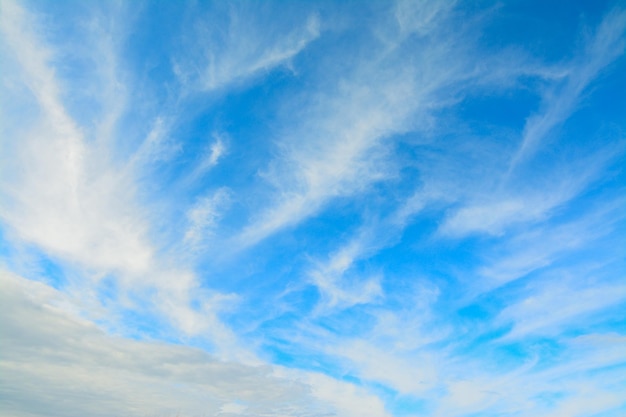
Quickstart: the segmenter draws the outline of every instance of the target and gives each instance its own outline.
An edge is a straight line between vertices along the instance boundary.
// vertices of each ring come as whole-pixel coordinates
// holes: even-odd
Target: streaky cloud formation
[[[91,322],[67,314],[61,306],[72,302],[50,287],[2,272],[1,278],[3,307],[11,313],[2,317],[3,332],[8,341],[3,352],[2,373],[11,376],[3,385],[4,410],[17,415],[45,415],[53,408],[56,414],[77,416],[87,414],[95,416],[126,415],[174,415],[178,413],[222,415],[283,415],[293,413],[300,415],[323,415],[338,410],[346,415],[364,415],[376,410],[384,413],[380,401],[345,383],[326,379],[321,375],[307,375],[305,379],[266,365],[252,366],[219,360],[196,348],[164,344],[156,341],[135,341],[105,334]],[[344,407],[343,402],[361,404],[359,414]],[[73,401],[85,401],[80,407]]]
[[[617,12],[612,12],[604,19],[593,38],[584,45],[584,50],[569,70],[564,85],[555,88],[561,88],[558,92],[548,90],[545,94],[544,112],[529,118],[524,129],[522,143],[518,152],[514,155],[511,165],[511,170],[523,159],[530,155],[550,133],[553,129],[566,120],[575,109],[580,96],[585,90],[591,81],[595,79],[600,71],[623,53],[625,47],[623,33],[626,28],[626,14]]]
[[[626,412],[625,173],[626,9],[618,2],[455,2],[407,0],[388,2],[178,2],[164,3],[52,2],[0,0],[0,408],[12,416],[468,416],[623,416]]]

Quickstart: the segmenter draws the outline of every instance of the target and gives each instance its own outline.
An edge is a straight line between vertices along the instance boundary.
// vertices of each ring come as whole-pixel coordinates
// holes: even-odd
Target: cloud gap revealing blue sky
[[[623,416],[626,412],[626,216],[624,157],[626,150],[626,8],[618,1],[524,1],[254,2],[236,1],[140,2],[0,0],[0,407],[11,416],[478,416]]]

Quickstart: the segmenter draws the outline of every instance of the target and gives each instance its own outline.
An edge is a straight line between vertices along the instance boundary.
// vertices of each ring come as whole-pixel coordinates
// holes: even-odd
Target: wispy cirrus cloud
[[[90,146],[82,129],[68,113],[62,101],[61,91],[50,63],[54,52],[40,43],[31,28],[34,24],[29,16],[16,4],[6,1],[3,5],[2,30],[16,60],[24,71],[22,81],[36,101],[42,117],[34,121],[29,128],[18,125],[25,120],[13,121],[14,134],[19,136],[19,140],[5,141],[5,146],[16,151],[4,154],[2,192],[12,204],[3,206],[2,218],[23,238],[58,254],[70,256],[76,261],[104,268],[123,269],[136,272],[145,270],[152,256],[152,249],[145,239],[146,227],[138,207],[133,207],[133,183],[123,170],[103,164],[95,146]]]
[[[524,295],[516,302],[509,305],[500,312],[498,319],[505,323],[512,323],[513,327],[503,336],[504,340],[517,340],[529,337],[556,336],[576,328],[582,328],[592,325],[595,315],[604,310],[611,310],[613,306],[622,305],[626,300],[626,287],[618,282],[603,282],[595,276],[600,276],[604,273],[601,266],[592,266],[587,270],[578,265],[576,274],[566,268],[556,268],[552,271],[540,275],[544,280],[536,280],[528,284]],[[554,280],[553,275],[560,275],[560,280]]]
[[[153,214],[141,202],[137,192],[144,168],[171,151],[164,148],[168,140],[167,130],[158,118],[144,141],[129,157],[120,161],[114,157],[116,137],[101,137],[100,133],[115,134],[115,128],[96,129],[93,137],[89,129],[71,116],[63,100],[62,88],[57,78],[54,64],[56,51],[38,39],[34,17],[17,4],[7,1],[3,4],[2,29],[15,61],[24,70],[20,82],[27,88],[40,113],[29,126],[23,118],[8,122],[7,127],[12,130],[11,142],[6,139],[2,146],[11,151],[2,155],[2,181],[0,185],[4,202],[0,214],[12,238],[40,248],[52,257],[70,265],[77,265],[83,272],[74,276],[67,285],[86,297],[98,288],[103,277],[114,273],[120,300],[129,300],[152,289],[151,295],[141,303],[130,302],[125,306],[170,319],[185,333],[196,333],[213,327],[215,343],[232,347],[233,333],[224,328],[210,304],[201,302],[204,306],[199,311],[190,306],[194,299],[189,293],[200,285],[196,276],[183,262],[177,263],[157,257],[160,247],[151,240]],[[210,225],[208,209],[197,208],[191,212],[190,239]],[[115,107],[101,111],[104,115],[117,112]],[[103,103],[109,104],[106,90],[103,94]],[[27,102],[27,98],[15,98],[20,102]]]
[[[185,242],[189,243],[192,247],[201,243],[204,238],[211,235],[211,231],[216,225],[220,213],[224,210],[224,206],[229,205],[229,191],[223,188],[218,190],[211,195],[200,198],[197,202],[187,213],[188,221],[189,225],[185,234]]]
[[[524,187],[516,183],[500,187],[492,185],[490,178],[484,188],[477,186],[475,194],[468,196],[468,201],[446,218],[439,231],[442,235],[457,236],[479,233],[495,235],[502,234],[512,227],[539,222],[552,216],[558,208],[566,204],[590,187],[595,182],[602,181],[601,172],[616,162],[623,152],[621,146],[609,143],[587,156],[569,160],[565,163],[555,164],[543,172],[541,177],[531,174],[526,179]],[[540,188],[531,184],[541,184]]]
[[[466,77],[464,73],[466,63],[462,58],[452,61],[448,57],[459,47],[438,32],[428,35],[442,41],[425,44],[423,49],[411,50],[405,44],[406,38],[415,31],[407,29],[407,33],[396,33],[385,26],[388,36],[373,47],[367,56],[356,56],[347,73],[333,74],[334,83],[322,83],[320,90],[292,104],[302,110],[289,114],[288,129],[277,142],[277,156],[261,174],[276,190],[269,197],[273,203],[261,211],[244,230],[238,239],[243,246],[250,246],[287,227],[291,227],[322,210],[330,200],[367,192],[372,185],[395,177],[398,167],[392,163],[394,141],[390,138],[425,125],[431,111],[445,105],[449,98],[448,88]],[[403,58],[405,53],[416,54],[411,59],[431,62],[430,66],[415,66]],[[433,15],[432,19],[446,17],[443,11]],[[399,24],[395,19],[386,25],[396,28]],[[381,28],[373,27],[371,31],[375,34],[381,33]],[[344,69],[330,67],[330,71],[343,71]]]
[[[401,416],[406,415],[623,415],[624,340],[620,323],[626,293],[622,284],[624,122],[613,108],[621,106],[625,13],[580,3],[539,10],[506,3],[501,5],[408,1],[389,3],[215,3],[112,5],[91,3],[75,8],[60,4],[3,2],[0,16],[2,73],[0,92],[0,265],[11,272],[0,272],[3,330],[0,387],[13,415],[75,415],[148,414]]]
[[[548,89],[544,93],[543,111],[529,118],[525,126],[521,144],[511,161],[509,173],[516,168],[519,163],[532,156],[553,131],[557,127],[568,119],[580,103],[581,96],[588,87],[604,68],[608,66],[623,53],[625,45],[624,40],[624,32],[626,28],[626,15],[623,11],[615,10],[608,14],[599,26],[591,39],[587,39],[583,49],[583,53],[574,60],[563,83]]]
[[[298,415],[319,416],[334,413],[349,416],[386,416],[381,403],[374,397],[353,386],[316,374],[302,375],[266,366],[252,366],[222,361],[197,348],[169,345],[153,341],[130,340],[105,334],[91,322],[68,315],[58,304],[71,302],[66,296],[44,285],[1,271],[0,276],[3,309],[11,314],[2,316],[2,374],[11,376],[11,380],[3,379],[0,389],[4,398],[10,396],[12,400],[3,405],[4,409],[16,416],[41,415],[53,408],[56,413],[69,416],[122,414],[133,416],[172,414],[180,413],[190,415],[207,412],[216,415],[283,415],[297,411]],[[23,401],[30,397],[26,408]]]
[[[290,61],[320,35],[320,19],[314,14],[303,16],[298,25],[292,25],[289,20],[279,23],[273,19],[271,6],[239,3],[222,4],[216,3],[208,6],[206,10],[201,7],[194,7],[196,13],[191,19],[194,34],[193,39],[185,39],[193,44],[196,53],[175,58],[174,70],[181,81],[192,92],[198,89],[202,91],[214,91],[227,88],[263,74],[281,66],[288,66]],[[210,24],[215,19],[223,20],[223,24],[219,26]]]
[[[341,85],[341,102],[325,102],[322,94],[317,95],[312,115],[316,128],[306,126],[301,137],[308,138],[293,149],[289,137],[279,143],[280,155],[264,175],[276,188],[273,205],[257,216],[239,237],[240,245],[251,245],[287,227],[291,227],[322,210],[333,199],[366,193],[375,184],[395,179],[401,167],[391,162],[396,155],[391,152],[394,142],[390,137],[419,128],[421,119],[432,130],[432,111],[457,104],[466,92],[523,77],[537,77],[554,86],[562,85],[564,73],[585,75],[585,85],[591,82],[601,69],[618,56],[620,44],[619,19],[608,18],[588,44],[602,43],[602,48],[586,48],[593,58],[582,59],[566,70],[560,67],[553,71],[534,62],[527,65],[510,65],[495,57],[490,58],[496,68],[478,67],[460,50],[473,47],[471,41],[464,41],[439,32],[440,25],[452,23],[449,7],[436,7],[422,17],[400,12],[396,24],[403,28],[396,36],[394,46],[400,50],[415,37],[433,37],[440,49],[425,50],[420,57],[431,62],[429,68],[406,66],[396,62],[396,72],[387,80],[379,75],[387,73],[373,57],[362,63],[352,78],[368,88],[350,88],[346,82]],[[462,156],[458,159],[436,156],[432,167],[421,166],[423,183],[413,196],[389,218],[378,221],[383,227],[365,226],[379,250],[398,239],[411,216],[430,204],[440,202],[461,203],[440,226],[440,233],[457,237],[473,233],[501,234],[508,226],[543,220],[561,205],[573,198],[591,183],[606,164],[621,154],[620,150],[609,146],[598,152],[596,160],[580,161],[545,172],[552,178],[553,190],[547,193],[544,186],[521,191],[517,185],[495,179],[499,175],[504,177],[508,165],[507,153],[516,151],[488,144],[493,160],[476,177],[468,176],[464,189],[458,189],[459,168],[465,164],[480,164],[480,160]],[[315,272],[322,294],[331,294],[330,289],[335,288],[334,297],[341,297],[337,279],[341,274],[332,274],[332,260],[325,272]],[[353,242],[362,247],[368,246],[362,233],[356,235]],[[373,299],[375,285],[366,284],[362,289]],[[380,48],[380,54],[394,63],[387,48]],[[336,252],[337,256],[355,248],[352,243]],[[378,75],[375,82],[368,80],[368,71]],[[324,131],[327,125],[329,133],[317,136],[308,133]],[[385,40],[389,44],[392,31],[387,28]],[[571,175],[574,168],[588,174]],[[455,54],[455,62],[449,62],[447,56]],[[335,121],[334,114],[341,114],[343,119]],[[564,100],[566,93],[554,95]],[[347,114],[355,114],[354,124]],[[476,153],[475,158],[482,158],[485,154]],[[407,22],[411,19],[415,20],[413,27]],[[407,5],[399,4],[398,11]]]

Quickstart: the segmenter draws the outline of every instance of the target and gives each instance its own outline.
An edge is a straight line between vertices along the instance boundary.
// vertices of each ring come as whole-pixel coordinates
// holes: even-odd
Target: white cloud
[[[416,33],[422,36],[434,30],[438,24],[438,17],[447,12],[454,7],[456,1],[434,2],[420,0],[416,1],[406,0],[396,1],[395,16],[401,31],[404,34]]]
[[[0,215],[19,237],[36,244],[53,253],[96,268],[118,269],[137,273],[145,270],[154,253],[145,236],[147,230],[141,212],[134,202],[132,179],[116,166],[107,166],[96,148],[86,143],[82,130],[68,114],[62,103],[60,90],[49,62],[54,52],[42,46],[31,29],[30,18],[20,7],[10,2],[4,2],[1,27],[16,59],[21,65],[24,76],[22,81],[36,99],[42,117],[27,127],[15,128],[16,134],[12,139],[11,152],[2,155],[3,177],[0,187],[4,200],[12,202],[1,207]],[[10,122],[18,126],[28,118]]]
[[[436,367],[430,354],[422,353],[407,354],[397,350],[391,350],[385,347],[379,347],[364,341],[355,341],[351,343],[343,343],[332,353],[345,357],[356,367],[355,372],[360,378],[381,383],[394,389],[403,394],[416,395],[424,394],[433,388],[439,380]]]
[[[448,391],[448,396],[446,399],[451,409],[455,408],[464,412],[473,412],[478,411],[491,404],[500,395],[493,391],[496,384],[490,385],[490,382],[482,381],[478,383],[474,380],[459,380],[450,383],[447,387]]]
[[[354,417],[388,417],[389,413],[385,410],[383,401],[365,390],[354,385],[342,382],[321,374],[309,374],[305,380],[311,385],[313,395],[318,398],[332,404],[339,416]]]
[[[310,280],[318,289],[322,298],[315,310],[315,314],[325,314],[337,309],[344,309],[359,304],[368,304],[383,296],[379,276],[361,277],[354,273],[350,274],[353,264],[369,251],[365,246],[370,245],[368,230],[364,230],[353,239],[330,256],[327,262],[317,262],[309,273]]]
[[[325,359],[333,362],[341,374],[357,378],[365,384],[382,385],[403,395],[428,397],[441,387],[441,382],[446,376],[440,373],[445,361],[446,349],[431,350],[427,345],[446,341],[452,334],[450,326],[434,325],[432,307],[439,295],[437,288],[430,288],[416,284],[414,288],[407,288],[406,294],[407,298],[402,298],[403,305],[395,309],[390,309],[382,305],[369,305],[358,313],[365,323],[373,322],[372,326],[366,326],[367,330],[350,330],[348,335],[336,329],[333,325],[342,325],[332,313],[337,310],[329,307],[323,312],[328,314],[322,316],[314,315],[301,322],[298,327],[286,332],[280,336],[289,341],[291,346],[315,357],[323,353]]]
[[[540,175],[528,173],[522,185],[516,182],[501,182],[492,178],[477,179],[477,183],[469,184],[464,196],[460,196],[464,201],[460,208],[451,210],[451,214],[445,218],[438,231],[443,236],[462,237],[470,234],[479,233],[500,236],[516,226],[535,224],[550,218],[557,209],[569,202],[595,182],[601,180],[602,172],[624,152],[619,146],[604,144],[583,157],[573,158],[564,163],[554,163],[549,169],[542,171]],[[502,175],[498,171],[489,175]]]
[[[360,278],[354,282],[350,282],[343,276],[335,276],[319,271],[311,272],[311,277],[313,282],[321,293],[322,299],[314,311],[313,315],[325,314],[338,309],[345,309],[355,305],[372,303],[383,295],[380,283],[380,279],[377,277]]]
[[[318,17],[313,14],[305,18],[296,18],[294,22],[287,19],[283,22],[276,21],[276,15],[268,15],[268,8],[250,3],[216,5],[208,11],[195,11],[198,15],[191,25],[195,28],[194,39],[190,40],[192,47],[198,53],[191,59],[182,56],[175,60],[174,68],[185,88],[192,92],[197,90],[204,91],[214,91],[229,87],[256,77],[277,67],[286,65],[320,35],[320,25]],[[223,19],[223,25],[210,24],[216,19]]]
[[[587,247],[600,244],[602,238],[609,236],[614,232],[619,222],[623,219],[622,208],[623,203],[620,199],[616,201],[609,201],[599,207],[593,208],[574,221],[556,225],[541,225],[519,232],[502,244],[492,253],[484,255],[486,264],[477,271],[481,279],[480,291],[490,289],[523,277],[542,268],[546,268],[568,255],[582,251]],[[605,260],[598,257],[596,263],[602,263],[620,256],[616,253],[608,250],[604,252]]]
[[[587,341],[567,339],[562,331],[624,303],[626,288],[589,275],[600,270],[590,263],[575,270],[552,265],[615,234],[622,201],[579,216],[580,221],[551,225],[552,215],[570,216],[566,206],[600,180],[623,151],[605,146],[586,158],[563,156],[562,162],[531,173],[526,164],[555,130],[570,117],[597,76],[622,51],[625,14],[613,13],[588,42],[588,51],[570,65],[545,68],[518,57],[482,61],[463,30],[447,19],[450,3],[401,2],[370,28],[377,43],[360,58],[338,47],[320,73],[303,80],[312,90],[281,105],[288,109],[276,122],[274,158],[260,176],[264,184],[245,185],[245,204],[253,214],[228,237],[219,223],[231,200],[241,201],[236,188],[214,186],[188,206],[176,206],[176,239],[158,241],[159,225],[172,220],[150,205],[150,190],[140,188],[146,172],[185,149],[172,138],[179,119],[173,114],[140,116],[147,134],[121,138],[118,127],[130,99],[118,76],[112,43],[102,43],[103,61],[96,85],[114,85],[95,99],[102,107],[94,127],[74,114],[64,99],[73,92],[60,82],[55,50],[39,39],[37,25],[18,4],[3,2],[0,24],[12,71],[11,82],[0,85],[25,113],[14,119],[3,114],[0,163],[0,218],[10,244],[35,246],[68,271],[67,297],[44,285],[1,273],[2,326],[10,335],[0,340],[0,390],[13,398],[10,411],[18,416],[51,414],[69,415],[298,415],[387,416],[384,404],[367,386],[418,397],[438,415],[462,415],[474,410],[525,415],[569,415],[598,413],[618,406],[620,377],[605,369],[623,363],[623,338],[598,335],[591,348],[572,348]],[[190,94],[237,88],[280,66],[287,67],[322,34],[318,16],[307,12],[294,19],[273,16],[265,6],[233,4],[216,15],[194,15],[197,57],[177,60],[178,75]],[[388,283],[374,260],[371,273],[361,274],[362,266],[380,250],[402,242],[403,249],[416,250],[401,233],[419,211],[433,209],[434,219],[447,208],[436,237],[463,237],[476,233],[490,235],[478,270],[464,264],[463,277],[437,276],[473,297],[546,267],[554,268],[527,284],[525,297],[474,328],[448,313],[460,307],[457,288],[441,289],[419,274]],[[275,280],[261,275],[252,286],[228,270],[233,248],[247,248],[328,208],[337,199],[365,219],[355,232],[300,271],[290,260]],[[436,139],[440,120],[437,110],[459,103],[467,90],[513,84],[519,76],[542,79],[544,104],[540,113],[528,119],[520,149],[511,149],[502,137],[474,138],[456,129],[445,141]],[[578,358],[559,356],[560,365],[540,362],[540,353],[509,373],[483,356],[466,351],[467,344],[511,324],[508,336],[480,342],[482,347],[497,348],[530,336],[548,337]],[[271,299],[284,283],[282,274],[289,275],[288,289],[315,284],[322,298],[308,317],[296,317],[310,333],[303,336],[272,310],[272,322],[243,312],[244,294]],[[321,365],[362,381],[361,386],[322,375],[265,365],[239,342],[244,336],[254,348],[267,342],[277,325],[295,355],[308,351],[329,360]],[[180,341],[196,340],[214,352],[110,336],[79,316],[104,318],[104,328],[124,330],[124,310],[142,315]],[[228,133],[213,133],[188,173],[174,187],[206,177],[208,182],[230,181],[212,171],[230,150]],[[204,277],[195,274],[188,256],[211,239],[221,242],[203,261]],[[99,279],[110,274],[117,292],[108,305],[99,299]],[[224,324],[222,312],[230,310],[241,327],[260,320],[255,336]],[[307,314],[309,299],[283,308],[280,313]],[[214,279],[242,293],[218,293],[208,288]],[[347,320],[358,320],[361,314],[369,319],[343,335]],[[554,386],[562,387],[549,407],[542,402],[555,391]],[[443,320],[434,307],[438,299],[447,311]],[[410,148],[409,162],[398,160],[403,147]],[[378,184],[397,181],[388,188],[378,195]],[[208,26],[222,15],[227,25]],[[404,178],[405,163],[416,178]],[[264,261],[274,266],[274,252]],[[136,149],[126,160],[119,154]],[[372,208],[380,215],[362,215]],[[246,274],[258,267],[245,265]]]
[[[39,39],[36,25],[28,12],[12,2],[4,2],[0,24],[13,57],[22,69],[21,82],[35,99],[18,98],[35,116],[32,121],[27,114],[9,122],[13,130],[10,138],[2,138],[8,152],[1,154],[0,192],[4,203],[0,208],[0,217],[9,232],[8,236],[17,244],[33,245],[72,271],[68,276],[67,290],[84,298],[81,307],[86,315],[100,314],[103,307],[94,295],[99,290],[99,281],[103,276],[112,275],[116,283],[116,297],[122,303],[145,314],[166,315],[184,335],[205,332],[205,336],[212,336],[218,351],[236,351],[234,337],[218,318],[216,308],[220,295],[200,293],[197,277],[183,261],[156,255],[163,245],[152,242],[154,212],[141,205],[137,195],[143,169],[158,160],[171,157],[173,150],[168,132],[171,119],[158,118],[136,151],[123,161],[114,161],[112,157],[115,137],[87,137],[87,129],[70,116],[62,100],[64,93],[56,77],[56,70],[52,62],[56,52]],[[221,190],[211,198],[206,198],[190,211],[187,238],[192,244],[198,244],[205,233],[209,233],[218,216],[215,207],[227,200],[227,191]],[[223,150],[218,142],[212,152],[215,163]],[[116,129],[110,126],[96,129],[100,134],[111,134]],[[144,298],[141,304],[132,302],[139,294]],[[115,317],[108,317],[110,326],[116,327]],[[197,309],[192,306],[192,301],[203,307]],[[201,295],[207,295],[207,299],[198,301]],[[120,306],[111,305],[112,312]],[[115,106],[110,112],[118,114]],[[105,91],[103,102],[108,103]],[[115,124],[114,118],[106,122]]]
[[[188,222],[189,224],[184,237],[185,242],[192,247],[196,247],[201,244],[204,239],[211,236],[214,228],[215,228],[224,208],[229,204],[230,198],[230,191],[225,188],[221,188],[209,195],[199,198],[195,204],[191,207],[187,213]]]
[[[220,361],[197,349],[147,341],[136,341],[107,335],[87,321],[73,317],[57,306],[64,302],[64,296],[47,286],[1,272],[0,278],[3,313],[1,317],[3,333],[1,354],[2,396],[10,395],[12,400],[4,405],[4,410],[14,416],[41,416],[45,415],[74,416],[112,416],[177,415],[186,416],[218,413],[221,408],[237,402],[247,404],[247,412],[239,415],[281,415],[281,407],[289,406],[305,415],[318,415],[324,404],[309,394],[306,384],[283,378],[272,376],[270,368],[261,366],[255,367]]]
[[[265,210],[255,222],[246,229],[240,238],[243,244],[253,244],[281,229],[295,224],[315,213],[331,198],[348,195],[364,190],[371,182],[383,179],[389,175],[384,160],[385,148],[381,141],[383,137],[394,130],[394,120],[408,116],[401,87],[401,83],[380,86],[380,91],[373,91],[367,87],[348,87],[345,92],[346,97],[322,106],[329,108],[330,113],[322,116],[325,120],[320,120],[316,130],[305,129],[299,142],[286,141],[282,144],[283,160],[278,160],[266,177],[278,187],[278,197],[274,206]],[[377,95],[383,91],[387,92],[390,103],[386,103]],[[307,138],[305,132],[320,132]]]
[[[64,306],[71,301],[63,294],[47,286],[1,271],[0,276],[3,338],[0,342],[0,390],[3,397],[10,395],[12,401],[4,403],[3,410],[17,417],[45,415],[72,416],[112,416],[178,415],[183,416],[224,414],[243,416],[319,416],[326,415],[359,416],[386,416],[381,401],[361,388],[317,374],[291,371],[267,366],[252,366],[222,361],[198,349],[149,341],[132,340],[105,334],[92,323],[69,314]]]
[[[221,135],[215,133],[213,134],[214,140],[210,145],[206,154],[194,172],[196,175],[200,175],[216,165],[220,159],[224,156],[227,150],[224,140]]]
[[[194,168],[190,170],[188,174],[184,175],[178,184],[183,187],[195,184],[209,173],[228,153],[228,145],[229,137],[225,134],[217,132],[214,132],[210,135],[212,140],[207,145],[200,156]]]
[[[520,147],[513,157],[509,169],[509,174],[515,169],[519,163],[532,156],[553,131],[557,127],[568,119],[577,108],[582,94],[605,67],[610,64],[623,53],[625,44],[624,35],[626,28],[626,12],[620,11],[613,11],[602,21],[592,39],[588,40],[585,46],[584,54],[576,59],[569,71],[564,85],[544,92],[544,98],[543,111],[529,118],[526,123]]]
[[[571,355],[557,365],[545,367],[538,366],[536,358],[509,372],[496,375],[485,370],[485,365],[474,364],[470,359],[463,364],[454,363],[456,376],[448,381],[446,395],[439,399],[438,413],[459,417],[470,412],[497,413],[515,413],[521,416],[556,416],[588,416],[603,412],[617,412],[624,400],[620,397],[624,381],[623,375],[624,353],[624,337],[617,335],[592,334],[559,341],[566,345]]]
[[[614,285],[606,284],[589,286],[579,283],[583,277],[576,277],[576,280],[568,280],[562,279],[557,282],[548,283],[540,286],[518,302],[509,306],[502,311],[498,318],[502,323],[512,322],[513,328],[504,336],[503,340],[512,340],[535,336],[555,336],[571,327],[581,323],[581,319],[603,310],[611,308],[626,300],[626,285]]]
[[[434,200],[460,204],[441,227],[441,233],[458,236],[477,231],[498,235],[511,223],[541,220],[553,209],[576,194],[589,178],[581,178],[577,184],[565,184],[564,177],[554,174],[552,191],[540,194],[531,189],[519,194],[517,185],[504,180],[514,148],[492,138],[473,138],[465,132],[444,125],[448,120],[434,118],[437,111],[459,103],[464,96],[483,89],[493,90],[516,83],[521,78],[538,78],[553,85],[561,84],[564,74],[577,73],[586,62],[572,64],[571,69],[552,68],[525,61],[521,55],[506,51],[499,55],[482,57],[486,62],[478,66],[476,55],[482,55],[475,44],[475,34],[469,26],[451,18],[449,5],[439,4],[422,8],[400,3],[393,23],[381,18],[387,28],[405,26],[401,31],[387,30],[383,44],[373,46],[366,58],[357,57],[353,67],[326,70],[326,78],[340,81],[320,85],[316,92],[295,100],[284,134],[277,142],[278,155],[261,175],[276,191],[262,197],[273,202],[258,212],[236,240],[241,247],[250,246],[283,229],[293,226],[323,210],[331,200],[357,196],[371,190],[374,184],[394,179],[402,167],[394,152],[397,135],[410,132],[425,145],[434,140],[428,136],[434,132],[454,133],[459,136],[434,145],[415,148],[421,161],[416,162],[421,181],[414,200],[395,214],[395,230],[402,229],[411,216]],[[460,27],[454,34],[444,29],[452,24]],[[409,37],[411,33],[427,35],[427,39]],[[598,58],[605,66],[609,62],[604,55]],[[597,75],[597,71],[589,74],[589,83]],[[612,44],[607,46],[609,54],[614,52]]]
[[[432,111],[450,102],[450,92],[445,90],[466,77],[464,68],[467,63],[460,54],[454,61],[449,58],[455,49],[442,34],[441,42],[433,42],[420,49],[401,48],[392,53],[383,45],[374,45],[369,55],[357,59],[348,70],[329,68],[326,78],[336,81],[321,85],[318,90],[293,102],[298,111],[290,113],[284,135],[277,142],[278,155],[261,176],[276,188],[271,196],[272,204],[262,209],[238,238],[241,246],[253,245],[280,230],[293,226],[323,209],[330,200],[366,192],[373,184],[395,177],[399,168],[393,160],[393,136],[422,127]],[[430,64],[412,66],[406,58],[406,53],[417,54],[413,59]],[[395,38],[395,45],[402,46],[402,38]],[[342,71],[339,75],[331,71]]]

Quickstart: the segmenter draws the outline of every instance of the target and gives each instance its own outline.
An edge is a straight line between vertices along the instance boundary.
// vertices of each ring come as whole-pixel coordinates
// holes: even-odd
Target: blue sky
[[[332,416],[623,416],[626,412],[626,215],[624,157],[626,149],[626,9],[616,1],[204,2],[0,1],[0,319],[0,402],[10,416]]]

